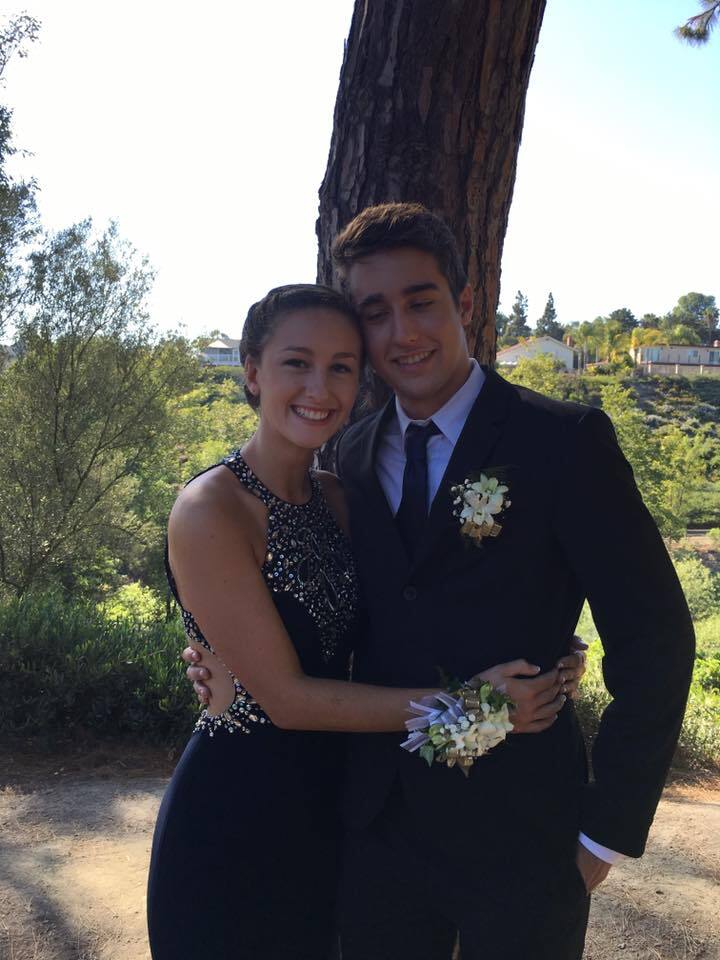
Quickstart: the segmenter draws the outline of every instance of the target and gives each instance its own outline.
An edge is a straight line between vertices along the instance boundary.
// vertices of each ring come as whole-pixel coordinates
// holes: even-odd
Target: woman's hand
[[[573,637],[573,652],[561,658],[554,669],[541,674],[539,667],[521,659],[498,665],[476,675],[470,682],[475,687],[488,681],[494,688],[507,695],[515,705],[510,711],[510,719],[513,724],[513,733],[538,733],[550,728],[569,696],[575,698],[580,680],[586,669],[584,653],[586,646],[579,637]]]

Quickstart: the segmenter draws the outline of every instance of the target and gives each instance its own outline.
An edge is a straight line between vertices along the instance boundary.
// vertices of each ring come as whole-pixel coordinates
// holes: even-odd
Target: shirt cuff
[[[597,843],[581,832],[579,836],[580,843],[593,854],[600,859],[609,864],[615,864],[627,858],[624,854],[614,851]]]

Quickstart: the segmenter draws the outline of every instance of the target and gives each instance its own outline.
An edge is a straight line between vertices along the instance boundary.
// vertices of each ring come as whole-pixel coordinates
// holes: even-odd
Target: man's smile
[[[395,363],[402,367],[414,367],[424,362],[433,355],[434,351],[432,350],[427,350],[423,351],[419,351],[412,354],[407,354],[393,358]]]

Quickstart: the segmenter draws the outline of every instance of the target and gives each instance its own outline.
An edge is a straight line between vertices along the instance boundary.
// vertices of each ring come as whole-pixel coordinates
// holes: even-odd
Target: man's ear
[[[462,325],[467,328],[471,324],[473,312],[474,301],[473,290],[468,283],[461,292],[458,299]]]

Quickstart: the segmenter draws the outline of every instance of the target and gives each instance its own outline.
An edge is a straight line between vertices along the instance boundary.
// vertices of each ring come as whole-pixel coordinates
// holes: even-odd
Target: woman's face
[[[262,422],[302,448],[316,449],[328,440],[348,419],[357,394],[362,357],[361,336],[349,317],[331,308],[321,307],[289,311],[279,319],[278,324],[264,347],[259,362],[248,356],[245,366],[246,381],[249,389],[260,398]]]

